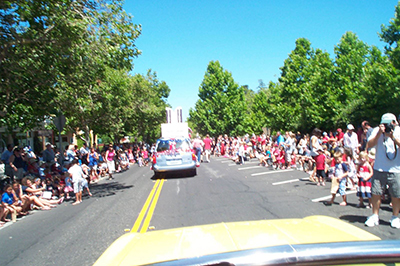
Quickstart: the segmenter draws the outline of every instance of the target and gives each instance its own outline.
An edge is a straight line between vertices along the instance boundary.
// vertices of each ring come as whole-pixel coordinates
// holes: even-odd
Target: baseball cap
[[[353,125],[352,124],[348,124],[347,127],[348,130],[354,130],[355,129]]]
[[[382,115],[381,122],[381,124],[387,124],[392,122],[393,121],[397,121],[396,116],[394,114],[390,113],[384,113],[386,114]]]

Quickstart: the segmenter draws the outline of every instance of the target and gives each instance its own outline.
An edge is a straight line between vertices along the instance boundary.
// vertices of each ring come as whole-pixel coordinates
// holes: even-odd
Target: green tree
[[[280,93],[281,101],[281,105],[277,106],[277,117],[282,123],[282,128],[293,130],[298,129],[306,129],[302,126],[307,126],[307,123],[304,123],[309,117],[307,112],[312,104],[313,98],[312,91],[309,84],[312,74],[310,66],[312,58],[314,57],[314,52],[309,41],[309,40],[302,38],[296,40],[296,48],[291,52],[281,68],[281,74],[279,81],[281,89]]]
[[[136,132],[135,136],[139,137],[144,141],[148,143],[155,142],[157,138],[159,138],[161,134],[161,123],[165,123],[165,108],[169,106],[167,101],[170,91],[170,89],[165,81],[160,81],[157,76],[156,72],[149,70],[145,76],[138,74],[133,77],[131,81],[131,87],[133,88],[135,100],[133,116],[126,125],[126,130],[133,128]]]
[[[380,34],[381,40],[387,43],[385,47],[385,55],[376,47],[373,46],[370,53],[371,57],[368,63],[365,67],[366,77],[365,82],[368,89],[363,93],[366,100],[364,111],[366,118],[371,122],[377,124],[380,122],[380,118],[382,114],[389,112],[396,114],[400,114],[400,107],[398,103],[400,102],[400,48],[399,44],[400,40],[400,1],[395,8],[394,18],[390,20],[389,25],[382,25]]]
[[[399,114],[400,112],[400,107],[398,103],[400,102],[399,70],[396,69],[388,57],[383,54],[377,47],[373,46],[371,49],[371,59],[365,67],[365,84],[368,89],[364,91],[362,96],[365,100],[365,103],[362,109],[363,115],[364,115],[361,120],[365,119],[374,124],[379,124],[382,114],[389,112]]]
[[[400,69],[400,1],[395,8],[395,14],[394,18],[390,21],[388,26],[384,25],[381,25],[381,32],[379,35],[382,41],[386,42],[385,51],[389,57],[395,68]]]
[[[215,136],[222,134],[230,134],[241,135],[245,133],[246,105],[244,92],[244,88],[239,86],[234,80],[231,73],[226,70],[225,71],[218,61],[211,61],[208,66],[206,73],[199,89],[199,99],[196,103],[195,108],[189,110],[189,121],[196,131],[203,135],[208,134]]]
[[[259,90],[255,95],[252,107],[251,118],[253,125],[253,132],[258,134],[262,134],[262,128],[266,127],[270,128],[274,130],[279,130],[283,123],[278,115],[278,109],[281,104],[280,91],[279,83],[270,82],[268,87],[260,83]]]
[[[45,118],[61,110],[68,115],[68,121],[74,129],[78,129],[77,120],[81,122],[79,129],[84,130],[87,138],[92,119],[93,107],[102,93],[98,84],[104,79],[109,68],[119,70],[131,70],[133,66],[132,59],[140,54],[134,43],[141,31],[140,26],[134,24],[132,17],[122,9],[122,2],[117,0],[100,0],[96,1],[86,0],[73,0],[41,1],[24,0],[20,1],[3,1],[0,5],[0,29],[2,33],[0,39],[0,71],[1,81],[0,90],[1,122],[10,128],[17,127],[24,130],[32,128]]]
[[[370,53],[368,45],[358,39],[357,35],[351,32],[347,32],[342,37],[339,43],[335,48],[335,68],[333,74],[333,82],[334,90],[332,93],[337,96],[335,111],[334,121],[341,127],[350,122],[356,122],[360,120],[362,107],[365,103],[365,98],[360,97],[366,89],[364,81],[365,79],[364,67],[368,62]]]

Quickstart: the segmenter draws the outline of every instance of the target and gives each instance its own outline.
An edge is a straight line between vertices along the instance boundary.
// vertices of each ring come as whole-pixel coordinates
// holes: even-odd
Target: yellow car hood
[[[104,253],[94,265],[140,265],[220,253],[257,248],[290,244],[304,244],[367,240],[381,240],[378,237],[350,224],[334,218],[323,216],[312,216],[301,219],[282,219],[223,223],[146,232],[147,233],[127,233],[116,240]]]

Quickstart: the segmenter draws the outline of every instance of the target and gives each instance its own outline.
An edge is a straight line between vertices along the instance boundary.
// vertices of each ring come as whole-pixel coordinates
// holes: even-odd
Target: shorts
[[[83,181],[82,179],[78,181],[73,184],[74,193],[78,193],[82,191],[83,189]]]
[[[107,161],[107,164],[110,175],[111,174],[115,172],[115,164],[114,160],[110,161]]]
[[[75,190],[70,186],[65,186],[64,189],[65,194],[66,193],[72,192]]]
[[[395,198],[400,198],[400,173],[381,172],[374,169],[372,178],[371,179],[371,190],[372,194],[377,195],[383,195],[384,192],[386,188],[386,184],[390,188],[388,189],[391,196]]]
[[[346,188],[347,178],[343,178],[343,179],[339,181],[335,176],[332,180],[331,187],[331,194],[336,194],[338,191],[341,196],[346,195]]]
[[[325,170],[316,170],[316,176],[319,177],[326,178],[326,175]]]

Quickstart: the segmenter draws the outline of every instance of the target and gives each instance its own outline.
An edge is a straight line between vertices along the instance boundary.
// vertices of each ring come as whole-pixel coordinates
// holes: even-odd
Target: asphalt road
[[[116,175],[114,181],[104,180],[91,186],[92,197],[85,196],[81,205],[73,206],[67,201],[51,211],[36,211],[12,224],[7,225],[0,229],[0,265],[92,265],[96,260],[113,241],[128,231],[147,231],[214,223],[265,219],[300,218],[312,215],[325,215],[338,218],[368,231],[384,239],[400,239],[400,230],[391,228],[388,222],[391,216],[391,210],[388,204],[383,204],[380,213],[380,226],[368,228],[363,225],[366,217],[371,214],[371,210],[357,208],[358,199],[352,191],[348,191],[348,206],[339,206],[341,198],[337,197],[337,203],[329,207],[323,204],[330,196],[330,182],[324,187],[319,187],[309,181],[305,172],[294,170],[272,170],[259,166],[256,161],[247,162],[243,165],[237,165],[225,158],[212,158],[211,163],[203,163],[194,177],[189,177],[184,174],[176,174],[155,178],[149,168],[132,166],[130,170]]]

